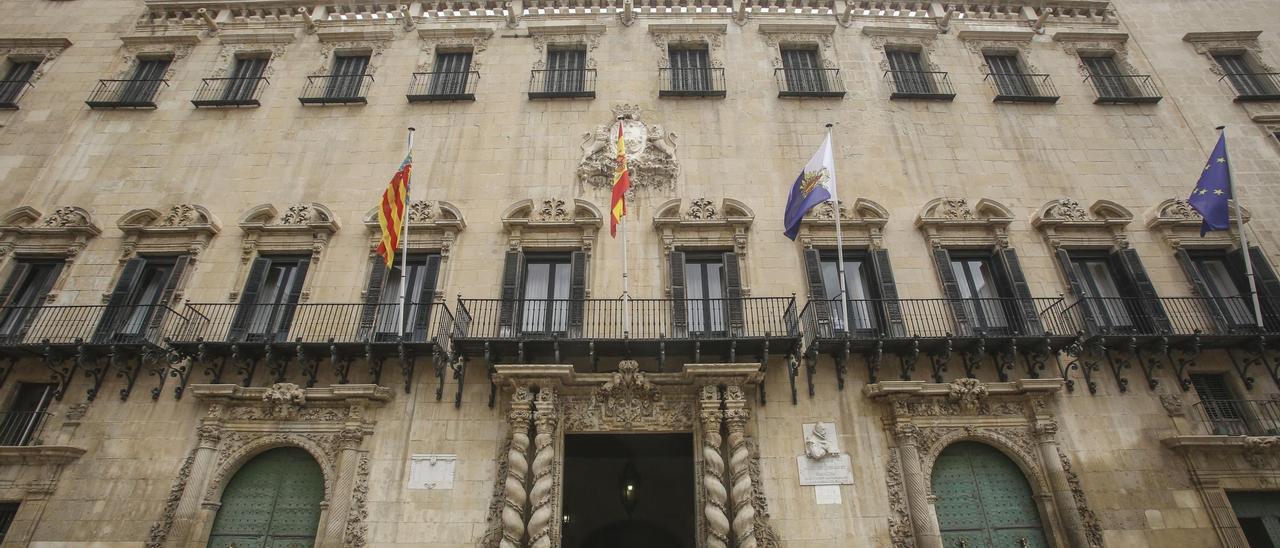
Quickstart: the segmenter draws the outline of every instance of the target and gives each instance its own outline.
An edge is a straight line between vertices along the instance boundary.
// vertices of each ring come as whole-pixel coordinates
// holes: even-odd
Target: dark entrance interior
[[[563,548],[650,548],[654,547],[689,548],[694,547],[695,507],[692,435],[687,433],[671,434],[571,434],[565,436],[564,491]]]

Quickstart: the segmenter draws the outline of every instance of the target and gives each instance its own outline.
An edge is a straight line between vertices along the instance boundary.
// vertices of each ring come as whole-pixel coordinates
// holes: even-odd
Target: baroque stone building
[[[952,2],[855,0],[481,0],[388,2],[300,0],[7,0],[0,42],[0,486],[2,546],[694,546],[708,548],[865,546],[1248,547],[1280,542],[1280,281],[1273,266],[1280,241],[1280,11],[1271,0],[995,0]],[[1242,250],[1234,229],[1199,235],[1200,218],[1185,202],[1217,138],[1214,126],[1225,126],[1251,250]],[[784,203],[797,172],[822,141],[830,123],[842,203],[810,211],[795,242],[781,236]],[[376,203],[405,153],[408,126],[416,127],[406,275],[379,260]],[[620,130],[634,182],[626,219],[629,299],[622,299],[623,246],[605,228]],[[849,304],[838,298],[836,223],[843,231]],[[1251,257],[1261,305],[1249,298],[1244,255]]]

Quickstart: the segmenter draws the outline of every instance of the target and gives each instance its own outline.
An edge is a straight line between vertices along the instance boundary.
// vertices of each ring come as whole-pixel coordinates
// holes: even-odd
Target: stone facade
[[[520,249],[587,252],[586,296],[608,299],[622,294],[621,245],[605,233],[615,133],[622,124],[636,188],[627,205],[631,297],[669,297],[668,258],[675,249],[715,249],[738,257],[744,296],[806,296],[804,248],[831,248],[837,221],[849,246],[889,252],[900,298],[943,297],[929,250],[937,247],[1017,248],[1031,295],[1074,297],[1054,255],[1058,248],[1135,249],[1161,297],[1194,296],[1174,249],[1226,249],[1236,244],[1220,232],[1201,239],[1184,203],[1222,124],[1228,130],[1237,192],[1248,209],[1248,237],[1272,262],[1280,258],[1280,102],[1238,102],[1211,56],[1243,51],[1261,71],[1280,65],[1280,12],[1271,0],[1153,0],[985,2],[695,2],[680,6],[644,1],[403,3],[240,0],[7,0],[0,28],[0,57],[46,59],[13,111],[0,109],[0,281],[25,257],[66,259],[45,304],[102,306],[131,257],[187,253],[173,303],[235,303],[256,255],[273,252],[299,253],[309,266],[301,299],[307,303],[360,303],[368,280],[378,198],[405,153],[405,127],[416,126],[410,245],[442,254],[434,298],[456,310],[456,298],[499,298],[504,251]],[[1275,436],[1210,436],[1185,382],[1189,372],[1224,372],[1235,393],[1259,401],[1279,394],[1277,357],[1266,348],[1217,349],[1081,339],[1080,344],[1040,349],[961,348],[891,355],[877,348],[693,359],[676,374],[637,377],[622,355],[597,357],[618,375],[576,373],[571,365],[442,351],[433,356],[307,347],[254,359],[256,370],[204,351],[87,355],[76,349],[0,348],[0,401],[9,401],[19,382],[56,382],[60,389],[36,447],[0,447],[0,500],[22,503],[3,546],[204,546],[222,488],[238,466],[267,448],[297,445],[312,454],[325,472],[325,505],[316,541],[323,546],[558,546],[558,435],[570,431],[687,431],[697,438],[699,546],[941,546],[928,477],[940,450],[955,440],[985,441],[1009,455],[1028,476],[1051,546],[1245,547],[1225,494],[1229,490],[1280,490]],[[788,185],[819,143],[832,122],[842,207],[815,210],[795,243],[780,235]],[[842,505],[818,505],[812,487],[800,487],[794,459],[804,451],[803,424],[834,422],[856,482],[839,487]],[[224,76],[233,56],[257,52],[270,56],[269,82],[256,109],[196,109],[190,102],[204,78]],[[83,101],[99,80],[126,76],[139,55],[173,58],[154,110],[90,110]],[[658,69],[669,65],[667,45],[704,42],[727,84],[724,98],[659,98]],[[470,48],[480,75],[473,102],[408,103],[404,96],[415,71],[429,70],[438,51]],[[365,105],[303,106],[296,101],[309,76],[324,73],[336,54],[368,52],[375,77]],[[529,100],[528,83],[550,48],[582,47],[597,75],[595,99]],[[1054,104],[994,104],[982,52],[1018,51],[1034,72],[1049,74],[1061,98]],[[779,99],[774,74],[788,43],[815,48],[824,67],[838,68],[844,97]],[[1098,105],[1079,55],[1107,51],[1132,73],[1149,75],[1164,99],[1154,104]],[[946,71],[957,95],[949,102],[890,100],[885,51],[924,51],[929,70]],[[407,489],[411,454],[456,454],[453,489]]]

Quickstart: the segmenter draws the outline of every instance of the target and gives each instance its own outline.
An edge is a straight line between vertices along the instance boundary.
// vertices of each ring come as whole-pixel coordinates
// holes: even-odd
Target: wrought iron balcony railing
[[[18,102],[27,89],[34,87],[27,79],[20,80],[0,80],[0,109],[13,110],[18,109]]]
[[[218,303],[186,303],[180,321],[170,322],[164,332],[167,343],[176,347],[198,343],[291,343],[334,344],[400,343],[399,304],[336,303],[304,303],[300,304],[276,303],[250,304]],[[435,343],[447,348],[451,343],[455,327],[453,316],[446,305],[439,303],[409,303],[406,308],[403,343]]]
[[[92,92],[86,103],[90,108],[156,108],[155,97],[161,86],[168,86],[167,80],[161,79],[131,79],[127,80],[100,80],[98,85]]]
[[[891,99],[901,99],[952,100],[956,96],[947,72],[925,71],[899,71],[889,70],[884,73],[884,80],[889,87]]]
[[[723,68],[697,67],[699,68],[659,68],[659,97],[726,97],[725,73]]]
[[[1268,72],[1259,72],[1255,73],[1229,73],[1219,79],[1229,81],[1237,94],[1235,102],[1268,101],[1275,101],[1280,100],[1280,73]]]
[[[408,102],[455,101],[475,101],[475,92],[479,78],[479,71],[438,71],[414,73],[407,96]]]
[[[1203,399],[1192,406],[1196,409],[1195,415],[1200,419],[1212,435],[1241,436],[1280,436],[1280,400],[1231,400]]]
[[[300,103],[304,105],[313,104],[366,104],[369,90],[373,81],[373,75],[341,75],[309,76],[302,92],[299,97]]]
[[[1137,298],[1109,298],[1085,297],[1076,301],[1065,310],[1068,321],[1079,326],[1079,330],[1087,335],[1108,336],[1113,335],[1136,336],[1238,336],[1280,332],[1280,317],[1276,316],[1274,303],[1263,301],[1263,327],[1258,327],[1251,301],[1243,297],[1221,298],[1187,297]]]
[[[166,305],[111,306],[107,305],[62,306],[44,306],[0,307],[0,347],[43,345],[145,345],[159,345],[162,341],[163,326],[179,315]]]
[[[1151,79],[1150,75],[1092,75],[1085,78],[1085,82],[1091,82],[1097,94],[1094,104],[1154,103],[1159,102],[1162,98]]]
[[[0,447],[16,447],[36,445],[42,444],[42,431],[44,426],[51,414],[43,411],[32,411],[22,412],[8,411],[0,414]]]
[[[779,97],[843,97],[846,93],[845,88],[839,74],[839,69],[793,68],[776,68],[775,73],[775,79],[779,88]]]
[[[845,312],[839,299],[810,301],[801,313],[806,340],[839,339],[931,339],[977,337],[1043,337],[1047,335],[1075,336],[1077,329],[1070,319],[1064,299],[1055,297],[1023,299],[1009,298],[939,299],[851,299]]]
[[[984,80],[988,81],[995,92],[994,102],[1056,103],[1059,99],[1059,95],[1048,74],[1014,73],[993,72],[987,74]]]
[[[596,86],[596,69],[556,69],[552,70],[532,70],[528,95],[529,99],[556,98],[594,98]]]
[[[223,107],[260,106],[259,98],[263,90],[269,85],[269,81],[263,77],[251,78],[204,78],[191,103],[196,107]]]

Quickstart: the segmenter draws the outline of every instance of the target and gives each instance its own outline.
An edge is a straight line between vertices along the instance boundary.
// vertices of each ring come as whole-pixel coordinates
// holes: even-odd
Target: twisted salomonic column
[[[700,415],[702,427],[702,483],[707,536],[704,544],[705,548],[727,548],[729,544],[730,523],[726,513],[727,495],[724,483],[725,464],[721,452],[722,445],[721,426],[722,416],[720,395],[718,387],[711,385],[702,387],[700,399]]]
[[[550,548],[554,545],[552,537],[553,499],[554,482],[553,473],[555,465],[554,433],[557,420],[555,408],[557,398],[552,388],[542,388],[536,397],[534,420],[536,425],[535,452],[532,469],[533,484],[530,490],[531,513],[528,528],[530,548]]]
[[[501,515],[502,537],[499,544],[499,548],[521,548],[525,529],[525,511],[527,500],[527,489],[526,484],[528,468],[527,456],[529,444],[530,403],[531,395],[527,388],[518,387],[513,394],[509,419],[511,431],[511,441],[507,458],[508,463],[505,484],[505,499]]]
[[[929,502],[919,455],[918,442],[919,429],[914,423],[899,424],[895,429],[895,435],[902,467],[903,479],[907,494],[909,512],[912,522],[916,548],[943,548],[940,530],[936,515]]]
[[[730,497],[732,502],[732,528],[737,548],[755,548],[757,544],[754,527],[755,511],[752,501],[754,489],[749,467],[751,456],[745,432],[745,426],[749,411],[747,411],[745,396],[740,386],[733,385],[726,387],[725,400],[725,420],[728,430],[728,442],[730,454],[729,464],[731,481]]]

